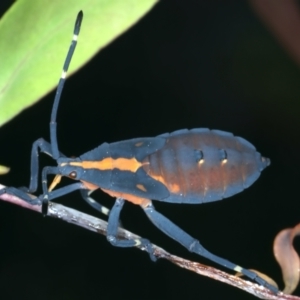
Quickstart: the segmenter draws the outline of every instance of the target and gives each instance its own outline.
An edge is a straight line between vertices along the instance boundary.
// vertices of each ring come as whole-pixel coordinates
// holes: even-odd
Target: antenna
[[[53,159],[57,160],[59,157],[59,153],[57,139],[57,124],[56,119],[58,107],[62,92],[66,78],[66,75],[74,52],[77,44],[77,40],[79,33],[83,17],[83,13],[84,12],[80,11],[77,16],[74,28],[73,38],[63,66],[63,70],[59,81],[55,97],[51,115],[50,126],[50,137],[51,147]]]

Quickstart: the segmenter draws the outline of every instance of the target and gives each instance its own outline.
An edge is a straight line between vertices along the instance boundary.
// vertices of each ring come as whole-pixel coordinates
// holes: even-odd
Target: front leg
[[[42,138],[40,138],[33,143],[31,154],[31,174],[29,188],[25,187],[17,188],[12,187],[8,187],[0,190],[0,195],[7,193],[16,196],[33,205],[41,205],[42,201],[37,198],[33,198],[27,193],[32,193],[36,192],[38,185],[39,162],[38,157],[40,152],[44,153],[52,157],[52,153],[51,144],[46,141]],[[66,156],[64,154],[60,153],[61,158]],[[45,189],[44,192],[45,195]]]
[[[42,138],[40,138],[33,143],[31,154],[31,166],[30,170],[31,174],[29,188],[27,189],[23,189],[30,193],[34,193],[37,189],[38,185],[39,162],[38,157],[39,159],[39,152],[44,153],[50,156],[51,157],[53,157],[51,145],[50,143],[46,141]],[[61,157],[65,157],[65,155],[61,153],[60,154]]]
[[[6,187],[2,189],[0,189],[0,195],[7,194],[18,197],[19,198],[27,202],[32,205],[41,205],[42,203],[42,201],[38,198],[37,197],[33,198],[27,193],[21,189],[16,188],[12,187]]]
[[[18,188],[10,187],[5,188],[0,190],[0,195],[7,193],[8,194],[13,195],[22,199],[30,204],[35,205],[41,205],[41,201],[37,198],[33,199],[27,193],[33,193],[37,190],[38,182],[39,163],[38,159],[39,155],[39,152],[45,153],[50,156],[52,156],[51,145],[46,141],[42,138],[40,138],[33,143],[31,154],[31,172],[29,188],[25,187]]]
[[[42,175],[42,184],[43,194],[39,196],[40,201],[41,199],[42,205],[42,211],[43,215],[47,214],[48,207],[48,203],[49,201],[62,196],[66,194],[70,193],[76,190],[85,189],[87,189],[86,188],[83,183],[79,182],[74,183],[58,189],[51,191],[49,191],[48,186],[48,182],[47,178],[48,174],[59,175],[59,169],[56,167],[52,167],[48,166],[43,168]]]
[[[59,171],[57,167],[53,167],[47,166],[43,168],[42,175],[42,186],[43,194],[45,195],[49,193],[48,187],[48,183],[47,176],[50,174],[56,175],[59,174]]]

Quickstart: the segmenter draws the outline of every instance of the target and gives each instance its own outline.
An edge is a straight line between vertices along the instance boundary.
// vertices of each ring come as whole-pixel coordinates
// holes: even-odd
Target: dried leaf
[[[290,228],[280,231],[277,235],[274,241],[273,247],[273,251],[276,259],[281,268],[282,272],[283,278],[285,285],[283,292],[287,294],[291,294],[296,288],[299,282],[299,272],[300,262],[299,257],[293,246],[293,241],[294,237],[300,234],[300,224],[299,224],[293,228]]]

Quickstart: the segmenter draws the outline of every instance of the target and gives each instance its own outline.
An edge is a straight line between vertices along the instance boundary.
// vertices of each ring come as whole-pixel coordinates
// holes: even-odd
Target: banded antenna
[[[74,28],[73,38],[72,39],[71,44],[69,49],[63,66],[63,70],[60,79],[58,83],[57,89],[52,110],[50,124],[50,138],[52,154],[53,157],[56,161],[59,157],[59,153],[57,139],[57,124],[56,120],[58,107],[62,92],[66,78],[66,75],[73,55],[77,44],[77,39],[79,34],[82,21],[83,17],[83,13],[84,12],[80,11],[77,16]]]

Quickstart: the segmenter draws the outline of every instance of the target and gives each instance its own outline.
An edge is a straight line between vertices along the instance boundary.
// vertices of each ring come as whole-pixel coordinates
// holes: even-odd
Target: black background
[[[272,240],[281,229],[296,225],[299,221],[299,185],[300,71],[257,17],[246,1],[218,1],[174,0],[160,2],[145,18],[106,48],[82,69],[67,81],[58,115],[58,137],[60,149],[68,155],[80,155],[105,141],[110,142],[138,137],[151,136],[184,128],[206,127],[228,131],[245,138],[255,145],[262,154],[271,158],[272,164],[252,187],[230,199],[205,205],[179,205],[155,202],[156,208],[200,241],[210,251],[245,267],[257,269],[270,275],[282,286],[281,274],[272,253]],[[250,299],[254,297],[232,287],[181,269],[163,260],[153,263],[145,253],[136,249],[113,248],[104,237],[72,225],[5,203],[0,202],[0,294],[3,299]],[[16,186],[27,185],[29,180],[29,161],[32,142],[41,137],[48,139],[48,126],[54,93],[52,93],[0,129],[0,163],[11,167],[11,173],[1,177],[1,184]],[[127,203],[122,214],[122,221],[126,228],[149,239],[172,253],[211,265],[208,261],[190,253],[157,230],[149,221],[140,208]],[[80,198],[79,193],[74,193],[56,201],[97,216]],[[99,191],[94,197],[110,207],[114,200]],[[1,13],[10,6],[10,2],[1,0]],[[52,160],[42,157],[41,165],[53,164]]]

